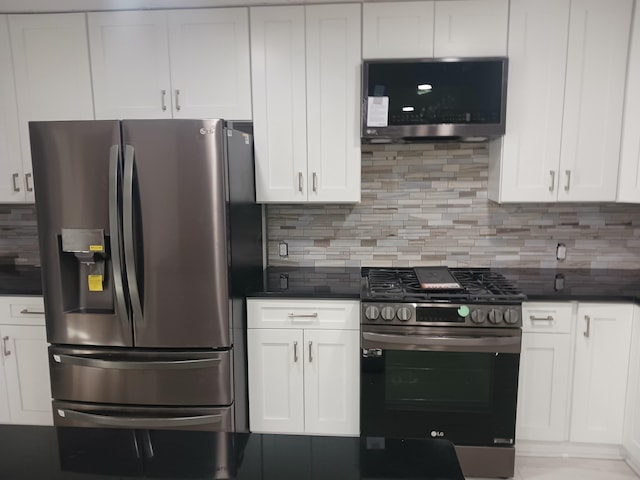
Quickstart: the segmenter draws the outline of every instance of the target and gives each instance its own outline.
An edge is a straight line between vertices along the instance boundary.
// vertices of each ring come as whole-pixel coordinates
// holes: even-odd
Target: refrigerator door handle
[[[223,416],[218,414],[206,415],[200,415],[180,417],[152,417],[116,416],[97,414],[91,414],[75,410],[58,408],[55,412],[61,417],[91,423],[98,425],[118,427],[143,428],[180,427],[220,423]]]
[[[140,296],[138,285],[138,278],[136,268],[134,233],[133,198],[133,176],[135,160],[135,154],[134,147],[130,145],[125,145],[124,173],[123,196],[123,227],[124,241],[125,267],[128,284],[134,323],[139,324],[144,321]]]
[[[114,289],[116,301],[116,309],[121,322],[126,329],[129,323],[124,290],[122,264],[121,241],[121,223],[120,212],[118,206],[118,194],[120,190],[119,159],[120,154],[118,145],[113,145],[110,149],[109,188],[109,217],[110,241],[114,279]]]
[[[58,363],[86,367],[106,369],[129,370],[156,370],[161,369],[168,370],[206,368],[215,367],[221,362],[221,358],[217,357],[212,358],[177,360],[158,361],[152,360],[148,361],[106,360],[83,356],[62,354],[53,354],[54,361]]]

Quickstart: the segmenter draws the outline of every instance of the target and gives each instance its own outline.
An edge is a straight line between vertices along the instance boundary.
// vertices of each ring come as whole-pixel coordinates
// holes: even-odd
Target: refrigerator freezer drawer
[[[54,425],[69,427],[97,427],[114,428],[198,430],[228,432],[234,430],[233,411],[233,406],[217,408],[177,407],[142,407],[115,405],[85,404],[77,402],[67,402],[53,400],[53,407]]]
[[[227,406],[233,404],[232,355],[231,350],[178,352],[172,351],[136,351],[121,349],[92,349],[49,346],[49,360],[53,398],[58,400],[133,405],[198,406]]]

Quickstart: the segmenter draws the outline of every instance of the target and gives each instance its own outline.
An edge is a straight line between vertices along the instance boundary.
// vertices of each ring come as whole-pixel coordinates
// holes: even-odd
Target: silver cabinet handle
[[[571,176],[571,172],[570,170],[566,170],[565,173],[567,178],[565,187],[564,188],[565,191],[569,191],[570,187]]]
[[[318,317],[318,313],[306,314],[296,314],[292,312],[287,314],[288,318],[316,318]]]
[[[554,170],[550,170],[550,183],[549,190],[551,193],[554,189],[555,185],[555,172]]]
[[[180,91],[181,90],[177,89],[175,91],[175,96],[176,110],[180,112],[181,108],[179,101]]]
[[[161,90],[161,105],[162,111],[166,111],[167,110],[166,101],[166,90]]]
[[[15,192],[19,192],[21,191],[19,185],[18,187],[17,181],[19,177],[19,173],[14,173],[12,174],[13,186],[13,191]]]
[[[203,415],[165,418],[161,417],[132,417],[124,415],[113,416],[98,414],[93,414],[67,409],[57,409],[57,414],[61,417],[73,420],[82,421],[105,426],[121,426],[133,428],[175,427],[199,425],[218,423],[222,422],[222,415]]]
[[[308,357],[310,364],[313,360],[312,353],[312,341],[309,341],[308,344]]]
[[[531,316],[529,317],[531,321],[552,321],[554,320],[553,316],[549,315],[546,317],[537,317],[533,315],[529,315]]]
[[[26,314],[43,315],[46,313],[43,311],[38,311],[26,309],[24,309],[20,311],[20,314],[24,315]]]
[[[300,192],[303,192],[303,176],[302,172],[299,172],[298,175],[298,188]]]
[[[32,173],[27,173],[25,176],[25,180],[26,188],[27,192],[33,192],[33,186],[30,186],[30,181],[32,177]]]
[[[4,356],[8,356],[11,355],[11,351],[10,351],[8,346],[9,336],[6,336],[2,338],[3,344],[3,352]]]
[[[590,336],[590,316],[586,315],[584,316],[586,323],[586,328],[583,334],[585,336],[583,337],[589,338]]]
[[[297,363],[298,359],[298,352],[297,350],[298,346],[298,342],[296,341],[294,341],[294,363]]]
[[[313,172],[313,177],[312,175],[313,181],[313,191],[316,192],[318,191],[317,177],[317,173],[315,172]]]

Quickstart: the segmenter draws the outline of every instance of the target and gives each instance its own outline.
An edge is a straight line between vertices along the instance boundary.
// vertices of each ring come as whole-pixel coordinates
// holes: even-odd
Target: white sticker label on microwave
[[[376,97],[368,96],[367,121],[367,127],[384,127],[388,126],[389,96],[374,96]]]

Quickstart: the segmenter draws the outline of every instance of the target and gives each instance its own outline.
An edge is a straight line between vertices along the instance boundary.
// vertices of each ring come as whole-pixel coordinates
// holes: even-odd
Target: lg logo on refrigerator
[[[444,432],[440,431],[436,431],[434,430],[430,432],[431,437],[436,438],[440,437],[444,437]]]
[[[199,132],[200,132],[201,135],[214,134],[215,132],[215,128],[213,127],[209,127],[211,128],[201,128]]]

